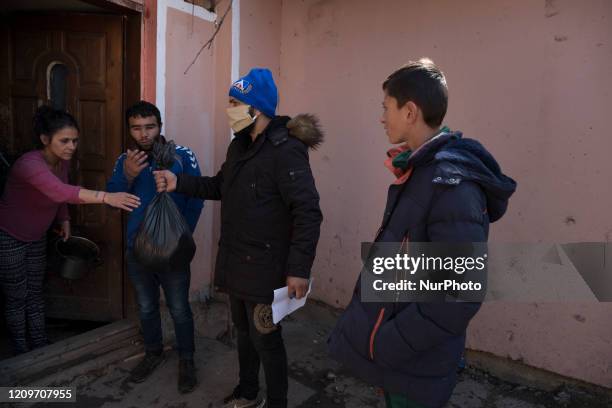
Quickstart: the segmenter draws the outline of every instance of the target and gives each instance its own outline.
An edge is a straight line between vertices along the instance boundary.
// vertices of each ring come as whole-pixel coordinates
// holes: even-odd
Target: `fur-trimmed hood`
[[[300,140],[310,148],[316,150],[323,142],[324,138],[324,134],[319,124],[319,120],[314,114],[300,114],[289,120],[286,125],[290,135]]]

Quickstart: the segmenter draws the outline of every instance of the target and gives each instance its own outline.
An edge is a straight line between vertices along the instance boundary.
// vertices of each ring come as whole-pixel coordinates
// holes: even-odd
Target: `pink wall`
[[[214,92],[214,101],[215,105],[214,112],[214,139],[215,143],[214,150],[214,170],[206,175],[215,175],[220,169],[225,160],[227,149],[230,142],[230,130],[226,113],[229,98],[228,93],[231,82],[232,49],[231,42],[233,12],[229,12],[224,24],[215,41],[214,48],[214,65],[215,69]],[[212,239],[211,277],[212,279],[217,251],[220,232],[220,202],[208,202],[208,209],[212,211],[214,219]],[[222,3],[222,9],[226,7],[226,3]]]
[[[240,34],[240,75],[245,75],[252,67],[268,67],[276,79],[280,75],[281,26],[280,22],[281,16],[281,0],[243,0],[240,4],[240,17],[241,21]]]
[[[396,1],[307,0],[282,2],[280,73],[281,113],[313,112],[320,116],[328,137],[320,151],[311,156],[325,218],[315,268],[314,296],[334,306],[346,305],[359,270],[359,242],[372,239],[379,223],[391,174],[381,165],[388,145],[380,123],[381,83],[387,75],[407,60],[429,56],[445,70],[450,88],[450,105],[446,124],[482,141],[493,152],[505,171],[519,182],[519,187],[506,217],[492,227],[491,241],[545,242],[560,241],[607,240],[612,230],[612,218],[607,217],[612,196],[612,184],[605,177],[612,173],[612,162],[607,160],[612,144],[607,127],[612,93],[612,3],[606,0],[496,1]],[[612,304],[532,304],[500,303],[485,305],[469,329],[469,347],[525,362],[523,363],[612,388]],[[241,27],[266,24],[265,18],[241,22]]]
[[[226,128],[223,133],[219,128],[219,112],[224,113],[224,105],[218,97],[220,83],[229,84],[230,61],[227,57],[231,51],[231,44],[229,34],[231,27],[231,16],[226,20],[228,24],[222,28],[211,50],[205,50],[186,75],[184,72],[202,45],[213,35],[214,24],[168,6],[167,13],[166,46],[166,90],[165,94],[166,112],[164,127],[164,134],[178,143],[189,147],[195,152],[203,175],[214,175],[218,170],[220,152],[226,148],[230,133]],[[208,296],[212,276],[217,239],[215,237],[215,204],[207,201],[194,236],[198,249],[192,265],[192,276],[191,289],[192,295]],[[225,97],[223,103],[227,102]]]

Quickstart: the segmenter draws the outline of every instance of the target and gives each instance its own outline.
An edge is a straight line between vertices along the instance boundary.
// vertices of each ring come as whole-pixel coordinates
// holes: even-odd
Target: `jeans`
[[[164,292],[167,306],[174,323],[177,346],[180,359],[192,359],[194,351],[194,328],[193,317],[189,302],[190,271],[189,267],[183,270],[148,270],[134,259],[132,254],[128,252],[127,261],[128,275],[136,291],[139,308],[139,315],[144,338],[146,353],[160,354],[163,350],[161,320],[159,307],[160,293],[160,285]]]
[[[254,321],[257,304],[239,299],[230,295],[232,320],[237,330],[239,369],[239,388],[241,396],[250,399],[256,398],[259,390],[258,376],[261,361],[264,369],[267,391],[267,406],[271,408],[287,408],[288,379],[287,356],[281,332],[280,325],[273,326],[270,331],[264,334],[257,328]],[[270,307],[262,305],[258,307]]]

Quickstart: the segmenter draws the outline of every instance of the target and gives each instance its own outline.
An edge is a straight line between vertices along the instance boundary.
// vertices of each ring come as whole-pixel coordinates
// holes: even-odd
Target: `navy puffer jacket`
[[[480,303],[361,303],[359,281],[351,301],[329,338],[328,345],[331,356],[343,364],[352,372],[372,384],[382,387],[385,391],[405,395],[411,400],[428,407],[441,407],[448,401],[455,385],[457,367],[465,346],[465,333],[469,322],[479,309]],[[408,163],[413,169],[410,178],[403,184],[390,186],[381,228],[375,242],[487,242],[490,223],[500,219],[506,211],[509,197],[515,192],[516,183],[502,173],[496,161],[478,141],[463,138],[459,132],[441,134],[424,145],[411,156]]]

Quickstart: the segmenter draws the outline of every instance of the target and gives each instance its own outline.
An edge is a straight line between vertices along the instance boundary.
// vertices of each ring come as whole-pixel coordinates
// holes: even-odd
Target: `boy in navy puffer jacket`
[[[396,178],[389,190],[383,222],[374,242],[487,242],[489,223],[499,220],[506,211],[508,200],[515,190],[516,183],[502,173],[495,159],[475,140],[462,138],[462,134],[441,126],[446,113],[448,97],[445,76],[430,60],[424,59],[409,64],[392,73],[383,84],[384,95],[382,123],[391,144],[402,144],[389,151],[385,164]],[[455,386],[457,369],[464,349],[466,328],[479,309],[481,303],[367,303],[361,301],[361,289],[358,283],[351,301],[331,335],[328,343],[331,356],[363,379],[384,389],[387,408],[441,407],[448,401]]]

